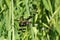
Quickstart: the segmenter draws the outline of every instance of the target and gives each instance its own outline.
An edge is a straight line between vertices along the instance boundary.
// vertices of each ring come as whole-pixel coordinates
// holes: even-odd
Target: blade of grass
[[[31,32],[32,39],[30,40],[35,40],[34,37],[34,33],[32,24],[30,24]]]
[[[8,40],[11,40],[11,31],[12,33],[11,29],[12,31],[11,26],[11,4],[9,0],[10,5],[9,3],[9,11],[8,15],[9,19],[8,20],[8,24],[9,25],[8,28],[9,26],[8,30],[9,28],[8,33]]]
[[[14,29],[14,18],[13,7],[13,0],[11,0],[11,8],[12,20],[12,40],[15,40]]]
[[[29,0],[25,0],[26,11],[25,16],[26,17],[30,16],[29,7],[29,3],[28,5]]]
[[[49,23],[57,13],[58,11],[59,13],[60,7],[60,6],[59,6],[56,11],[52,14],[52,17],[50,17],[50,20]]]

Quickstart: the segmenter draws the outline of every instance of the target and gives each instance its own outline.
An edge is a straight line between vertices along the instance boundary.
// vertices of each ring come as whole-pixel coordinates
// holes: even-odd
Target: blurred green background
[[[0,0],[0,40],[60,40],[60,0]],[[34,17],[29,20],[27,20],[31,22],[31,23],[25,26],[19,26],[19,22],[18,21],[14,21],[20,19],[22,15],[24,19],[25,18],[26,18],[30,16],[32,15],[34,15],[33,16]],[[35,15],[32,14],[36,14],[37,15]],[[22,30],[19,30],[20,29]]]

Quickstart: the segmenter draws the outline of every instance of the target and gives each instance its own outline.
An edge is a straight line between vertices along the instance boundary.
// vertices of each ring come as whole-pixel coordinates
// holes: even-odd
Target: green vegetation
[[[0,40],[60,40],[60,0],[0,0]],[[30,16],[32,16],[34,17],[27,21],[32,22],[30,23],[25,26],[19,26],[19,22],[15,20],[21,19],[21,16],[23,16],[23,18],[26,18]],[[37,15],[32,15],[35,14]]]

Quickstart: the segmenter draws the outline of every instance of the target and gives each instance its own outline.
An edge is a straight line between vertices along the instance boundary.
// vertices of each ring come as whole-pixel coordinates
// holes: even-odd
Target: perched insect
[[[31,23],[29,20],[30,19],[34,17],[35,15],[34,13],[33,15],[28,17],[29,18],[23,18],[23,16],[21,16],[19,20],[15,20],[18,21],[19,21],[19,26],[22,27],[20,26],[25,26]]]
[[[25,26],[31,23],[31,22],[28,20],[32,18],[32,16],[27,17],[29,18],[19,18],[21,19],[16,21],[19,21],[19,26]]]
[[[24,32],[26,31],[26,27],[24,26],[31,24],[33,22],[29,21],[29,20],[35,16],[37,14],[34,14],[30,16],[27,18],[22,17],[24,16],[19,17],[21,18],[17,20],[14,20],[19,22],[19,26],[20,26],[18,29],[19,32],[17,33],[20,34],[22,32]],[[20,32],[20,31],[21,31],[21,32]]]

